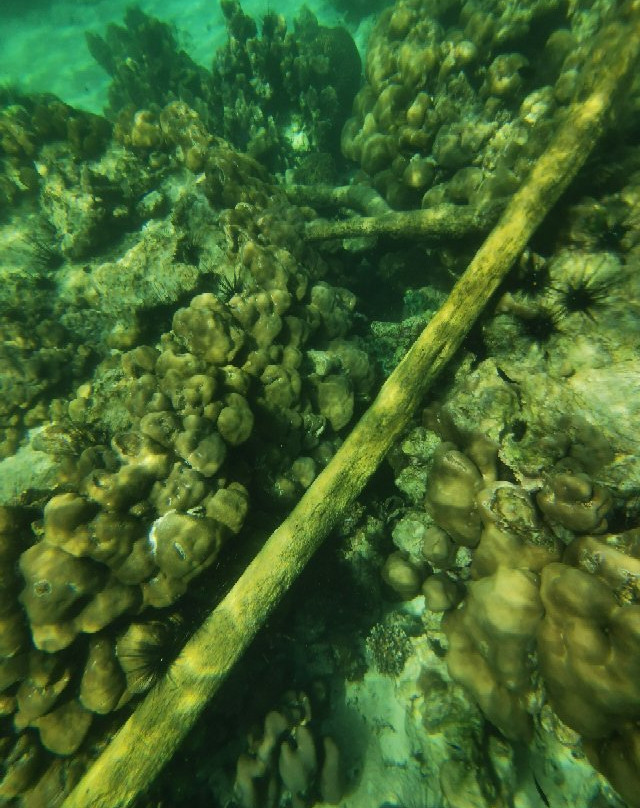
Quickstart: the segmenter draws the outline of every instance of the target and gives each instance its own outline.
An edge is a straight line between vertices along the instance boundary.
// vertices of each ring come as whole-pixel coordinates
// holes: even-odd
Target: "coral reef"
[[[542,149],[557,112],[573,97],[578,75],[576,68],[593,29],[585,30],[581,15],[556,0],[543,0],[520,5],[497,2],[459,2],[451,0],[434,4],[416,0],[399,0],[380,14],[367,47],[366,82],[355,100],[353,114],[342,132],[343,154],[357,163],[394,208],[430,207],[441,202],[470,203],[481,209],[516,189]]]
[[[637,461],[637,398],[630,390],[638,384],[637,343],[638,314],[637,247],[635,232],[637,168],[617,177],[615,194],[610,187],[594,198],[578,200],[562,210],[557,226],[545,227],[485,318],[438,395],[441,403],[428,405],[421,419],[388,456],[404,505],[395,510],[391,536],[395,547],[381,572],[398,597],[413,598],[393,610],[421,616],[425,641],[443,656],[447,667],[437,691],[442,702],[461,684],[502,739],[488,744],[473,734],[470,713],[462,721],[471,731],[455,755],[469,764],[466,774],[449,763],[441,769],[440,788],[449,805],[467,805],[472,793],[478,805],[499,805],[500,793],[540,792],[551,805],[562,805],[572,789],[579,804],[638,805],[636,722],[640,705],[637,690],[637,529],[640,477]],[[510,742],[524,750],[535,781],[508,784]],[[407,683],[418,644],[412,631],[412,650],[398,679]],[[442,797],[428,795],[422,804],[437,805]],[[485,778],[490,771],[501,773],[491,786]],[[590,761],[610,782],[589,771]],[[552,778],[564,784],[560,795]]]
[[[109,139],[111,128],[108,122],[100,116],[74,109],[51,95],[27,96],[21,93],[0,89],[0,212],[23,196],[37,191],[39,185],[38,166],[34,161],[43,146],[58,141],[65,141],[69,150],[75,157],[84,158],[99,155]]]
[[[633,728],[640,705],[635,685],[640,657],[634,625],[637,615],[637,528],[611,532],[611,523],[624,524],[636,518],[640,477],[635,466],[636,438],[605,414],[600,401],[606,398],[608,411],[619,413],[621,392],[607,381],[575,396],[566,366],[592,379],[605,355],[628,371],[635,366],[628,335],[636,330],[619,296],[634,300],[635,281],[630,272],[637,259],[632,249],[621,262],[608,255],[561,252],[552,257],[537,289],[524,293],[506,292],[486,330],[493,356],[452,381],[445,405],[427,408],[423,421],[441,440],[434,449],[419,427],[392,459],[402,489],[413,495],[413,505],[392,534],[406,573],[393,576],[401,582],[426,559],[429,566],[422,588],[429,610],[446,613],[441,624],[447,638],[446,659],[450,675],[470,692],[486,717],[507,737],[519,741],[539,737],[545,701],[582,740],[589,758],[631,805],[637,804],[637,742]],[[554,349],[539,353],[537,336],[527,332],[515,344],[495,339],[503,325],[511,332],[524,307],[576,289],[578,280],[592,289],[591,271],[608,280],[597,300],[598,314],[587,311],[596,301],[586,293],[573,311],[566,307],[558,315],[558,329],[544,342]],[[405,483],[407,457],[419,457],[424,477],[418,489]],[[625,396],[623,421],[637,423],[633,397]],[[408,598],[417,593],[421,575],[408,591],[398,584],[396,591]],[[416,508],[424,496],[426,518]]]
[[[336,169],[340,120],[358,86],[360,64],[351,38],[302,11],[289,32],[281,16],[269,12],[259,27],[231,0],[222,4],[230,39],[208,72],[188,59],[170,28],[137,10],[91,42],[92,52],[113,78],[108,120],[73,110],[55,98],[0,91],[0,304],[0,494],[0,701],[3,721],[0,801],[31,807],[56,804],[143,694],[165,674],[192,629],[191,605],[206,607],[324,467],[375,388],[375,358],[386,373],[445,296],[467,246],[391,248],[382,241],[345,252],[304,243],[304,225],[316,213],[291,203],[265,167],[313,178]],[[567,199],[537,236],[427,408],[389,454],[389,462],[268,631],[214,719],[199,729],[200,760],[169,793],[173,805],[195,793],[240,806],[311,805],[318,801],[358,808],[376,804],[460,808],[513,804],[638,806],[640,471],[638,381],[640,177],[637,158],[610,142],[595,162],[589,197]],[[578,61],[604,7],[596,1],[590,14],[554,0],[520,4],[401,0],[381,15],[369,49],[366,82],[343,133],[343,146],[394,208],[450,203],[485,207],[517,187],[576,88]],[[264,697],[247,748],[237,717],[263,673],[278,694],[285,680],[297,687],[270,711]],[[299,688],[315,674],[342,698],[327,718]],[[392,314],[386,290],[397,290],[402,322],[371,323],[371,312]],[[426,261],[432,275],[415,280]]]
[[[321,26],[308,8],[301,10],[294,21],[293,30],[288,32],[284,17],[272,11],[263,16],[260,34],[255,20],[244,12],[237,0],[224,0],[221,4],[227,27],[228,41],[214,57],[211,73],[198,65],[179,47],[170,27],[136,8],[128,10],[123,25],[110,24],[104,38],[94,33],[86,34],[91,53],[112,78],[107,115],[116,121],[134,116],[137,124],[132,145],[153,149],[160,140],[153,126],[158,110],[178,100],[197,112],[210,133],[224,137],[237,148],[259,160],[272,170],[295,169],[299,178],[332,177],[336,172],[341,127],[360,83],[361,61],[355,44],[346,28]]]
[[[218,558],[225,542],[240,533],[249,511],[281,514],[308,486],[333,453],[339,437],[373,389],[374,371],[367,354],[350,338],[356,296],[325,281],[326,263],[299,240],[304,218],[273,185],[264,169],[210,133],[197,113],[182,102],[172,102],[155,114],[120,115],[110,142],[95,156],[78,154],[64,131],[52,142],[34,146],[41,170],[39,196],[24,202],[38,213],[47,240],[32,250],[13,244],[11,272],[3,294],[15,305],[23,297],[26,311],[4,323],[3,376],[6,454],[20,448],[51,459],[44,490],[16,487],[11,471],[1,499],[20,507],[3,511],[3,562],[6,575],[2,649],[4,716],[15,728],[7,741],[2,793],[15,796],[32,787],[54,758],[79,759],[91,739],[104,735],[127,704],[154,684],[178,651],[187,629],[174,632],[175,603]],[[324,762],[308,783],[335,795],[335,747],[327,741]],[[28,295],[46,277],[46,291]],[[163,312],[157,323],[147,322],[153,311]],[[24,427],[44,424],[26,437]],[[32,325],[49,307],[50,317]]]

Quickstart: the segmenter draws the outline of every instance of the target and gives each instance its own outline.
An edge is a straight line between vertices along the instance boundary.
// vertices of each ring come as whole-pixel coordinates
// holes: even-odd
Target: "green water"
[[[640,541],[640,186],[638,48],[640,21],[634,3],[482,0],[412,0],[292,4],[181,2],[4,2],[0,17],[0,804],[25,808],[134,804],[140,808],[299,808],[337,804],[346,808],[634,808],[640,805]],[[233,619],[225,617],[228,594],[278,526],[318,491],[345,442],[408,350],[438,312],[501,216],[514,224],[513,202],[572,120],[577,134],[568,162],[556,157],[553,175],[583,166],[543,217],[534,206],[521,215],[542,221],[493,295],[474,285],[483,312],[474,320],[476,296],[432,332],[458,348],[414,412],[398,412],[386,387],[387,425],[406,424],[368,481],[355,460],[343,472],[344,490],[363,489],[344,509],[321,495],[332,529],[295,581],[285,551],[267,563],[268,584],[250,587]],[[123,724],[158,687],[164,695],[132,745],[117,753],[130,767],[99,770],[101,795],[74,789]],[[597,143],[577,125],[600,101],[580,106],[608,75],[611,109]],[[222,601],[224,633],[197,630]],[[267,594],[268,611],[245,625],[246,608]],[[290,538],[295,547],[318,522],[305,519]],[[164,767],[153,764],[162,745],[169,751]],[[190,720],[180,717],[185,700],[194,705]]]

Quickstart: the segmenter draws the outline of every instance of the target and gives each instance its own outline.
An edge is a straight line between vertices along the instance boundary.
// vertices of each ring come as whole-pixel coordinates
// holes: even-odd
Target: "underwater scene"
[[[31,808],[640,808],[640,0],[316,0],[312,3],[248,0],[3,0],[0,4],[0,806]]]

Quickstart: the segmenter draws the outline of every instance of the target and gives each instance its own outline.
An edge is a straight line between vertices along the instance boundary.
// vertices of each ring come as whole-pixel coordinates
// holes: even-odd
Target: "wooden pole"
[[[497,203],[481,211],[470,205],[457,205],[446,203],[431,208],[399,212],[388,212],[373,216],[354,217],[339,221],[315,220],[305,226],[304,235],[305,241],[316,241],[360,237],[385,236],[396,238],[440,240],[450,238],[461,238],[487,231],[496,220],[504,204]]]
[[[64,802],[62,808],[123,808],[144,790],[168,760],[270,614],[325,537],[347,511],[392,444],[402,432],[434,379],[456,352],[457,348],[527,242],[584,162],[606,126],[607,117],[617,91],[629,81],[640,50],[640,1],[629,5],[629,20],[624,26],[615,22],[602,34],[587,71],[595,73],[590,90],[569,111],[558,132],[445,302],[382,388],[377,398],[283,524],[275,531],[219,606],[213,611],[186,646],[164,679],[147,695]]]
[[[323,185],[286,185],[285,190],[289,201],[296,205],[310,205],[316,207],[348,207],[359,211],[367,216],[375,216],[390,212],[391,208],[381,195],[374,189],[367,185],[356,184],[352,185],[335,187]]]

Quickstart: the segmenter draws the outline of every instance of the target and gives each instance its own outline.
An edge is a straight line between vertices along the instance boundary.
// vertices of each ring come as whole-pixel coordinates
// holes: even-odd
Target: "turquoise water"
[[[128,0],[96,0],[92,2],[54,1],[26,4],[1,4],[0,17],[2,24],[0,56],[0,83],[16,82],[27,92],[53,92],[68,103],[93,112],[101,112],[105,103],[108,79],[92,58],[84,42],[85,31],[102,34],[110,22],[121,22],[126,8],[132,5]],[[217,4],[204,0],[158,2],[154,0],[144,0],[136,5],[150,15],[155,15],[174,26],[179,44],[200,64],[209,68],[216,51],[225,41],[224,17]],[[332,25],[340,21],[342,14],[325,1],[317,4],[309,4],[323,23]],[[247,13],[258,17],[271,8],[265,0],[250,0],[242,5]],[[291,20],[298,10],[298,3],[290,1],[278,5],[277,11]]]

